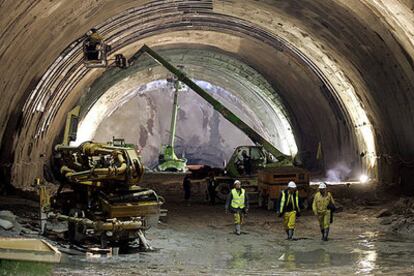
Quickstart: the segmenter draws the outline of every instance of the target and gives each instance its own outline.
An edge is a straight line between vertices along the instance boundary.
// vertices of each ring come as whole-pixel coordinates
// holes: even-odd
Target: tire
[[[227,196],[230,192],[229,186],[228,184],[223,182],[224,183],[219,183],[216,188],[216,198],[217,198],[222,201],[226,201],[227,197]]]

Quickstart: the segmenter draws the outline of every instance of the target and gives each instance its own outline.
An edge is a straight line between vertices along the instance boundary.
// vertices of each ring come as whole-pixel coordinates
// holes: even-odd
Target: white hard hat
[[[326,184],[322,182],[319,186],[319,189],[326,189],[327,188]]]
[[[297,188],[297,186],[296,186],[295,182],[291,181],[288,183],[288,188]]]
[[[240,184],[242,183],[238,180],[235,180],[234,183],[234,185],[239,184]]]

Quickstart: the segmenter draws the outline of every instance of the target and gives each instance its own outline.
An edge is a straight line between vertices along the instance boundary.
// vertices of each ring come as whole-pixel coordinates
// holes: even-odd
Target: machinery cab
[[[266,167],[268,162],[268,158],[266,153],[262,146],[238,146],[235,150],[226,167],[227,174],[228,174],[234,177],[241,176],[256,175],[259,169]]]
[[[103,42],[103,38],[97,33],[96,29],[91,29],[91,31],[86,34],[86,38],[84,39],[83,44],[84,63],[87,68],[105,68],[109,66],[108,59],[108,54],[111,50],[111,46]],[[125,57],[121,54],[115,54],[115,66],[116,66],[122,69],[126,69],[128,67],[128,63]]]
[[[101,67],[103,68],[107,67],[108,64],[107,59],[107,54],[111,49],[111,47],[103,42],[102,40],[96,40],[91,38],[91,36],[87,36],[83,43],[84,63],[86,67],[91,68],[97,68]]]

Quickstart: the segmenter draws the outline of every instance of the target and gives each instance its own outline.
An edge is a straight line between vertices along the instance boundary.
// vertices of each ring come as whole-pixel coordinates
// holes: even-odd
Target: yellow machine
[[[135,148],[125,145],[119,146],[90,142],[85,142],[75,147],[64,144],[55,145],[55,164],[59,168],[61,179],[61,184],[55,196],[51,198],[50,205],[51,211],[47,218],[54,218],[68,222],[68,238],[73,242],[81,242],[88,239],[100,241],[102,248],[110,245],[127,246],[129,241],[138,239],[142,247],[149,249],[149,243],[145,238],[144,231],[150,227],[151,223],[157,223],[160,215],[160,207],[164,202],[153,190],[137,186],[141,179],[144,171],[139,153]],[[76,135],[76,123],[67,123],[65,131],[65,142],[69,143]],[[67,119],[77,121],[77,115],[70,111]]]
[[[268,211],[274,209],[279,197],[281,191],[287,188],[288,182],[294,181],[297,186],[299,192],[299,196],[302,200],[302,202],[307,202],[309,195],[309,173],[306,169],[291,166],[291,167],[285,166],[287,167],[283,167],[265,168],[258,171],[257,180],[259,194],[258,203],[260,207],[267,207]]]

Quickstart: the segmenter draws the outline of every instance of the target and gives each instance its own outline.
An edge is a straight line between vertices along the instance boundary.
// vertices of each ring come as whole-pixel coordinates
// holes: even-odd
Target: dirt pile
[[[401,198],[393,204],[390,208],[386,209],[382,209],[377,215],[378,218],[380,218],[380,224],[384,226],[386,230],[403,236],[407,238],[414,239],[414,198]]]

